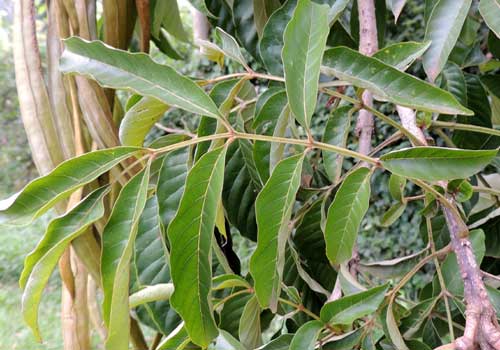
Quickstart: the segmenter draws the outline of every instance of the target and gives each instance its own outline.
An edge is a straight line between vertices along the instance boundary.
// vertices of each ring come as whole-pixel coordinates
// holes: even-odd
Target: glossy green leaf
[[[85,232],[86,228],[104,215],[105,210],[103,200],[105,196],[109,191],[109,187],[102,187],[91,193],[77,205],[65,214],[51,221],[44,236],[33,252],[26,257],[23,270],[20,279],[20,285],[24,290],[22,300],[22,308],[24,319],[33,332],[38,341],[41,341],[40,332],[38,326],[38,308],[42,295],[44,289],[60,257],[73,239]]]
[[[247,0],[249,1],[233,1],[232,12],[232,21],[234,25],[235,35],[244,48],[255,58],[258,58],[257,48],[259,39],[256,26],[255,27],[254,14],[253,1]]]
[[[446,63],[450,54],[458,39],[469,10],[471,6],[472,0],[440,0],[435,5],[430,15],[426,28],[424,41],[430,41],[431,45],[425,53],[423,57],[423,66],[426,73],[430,80],[434,81],[441,71]]]
[[[441,78],[442,76],[440,87],[450,92],[462,105],[466,106],[468,105],[466,81],[463,73],[460,67],[456,64],[452,62],[448,62],[444,67],[441,73]]]
[[[380,223],[382,227],[388,227],[392,225],[403,213],[406,208],[406,203],[402,203],[400,202],[394,204],[386,211],[381,219]]]
[[[248,349],[254,349],[260,346],[262,342],[261,337],[261,326],[260,313],[261,311],[259,303],[255,295],[249,299],[244,308],[240,320],[239,325],[239,329],[238,333],[240,342]]]
[[[481,0],[479,3],[479,11],[484,20],[488,26],[495,34],[500,39],[500,4],[499,0]]]
[[[270,74],[281,76],[283,75],[282,51],[283,47],[283,28],[285,28],[290,20],[297,3],[297,0],[287,0],[282,7],[272,14],[264,28],[263,34],[259,44],[260,56]]]
[[[388,184],[389,192],[394,199],[398,201],[402,202],[404,197],[404,191],[406,184],[407,180],[404,177],[393,174],[391,174],[389,180]]]
[[[280,293],[284,262],[285,249],[287,237],[290,233],[289,222],[291,216],[296,194],[300,184],[302,165],[304,158],[303,153],[285,159],[278,163],[271,176],[258,196],[256,203],[256,214],[258,229],[258,236],[257,247],[250,260],[250,271],[255,282],[255,291],[261,306],[265,308],[269,307],[275,311],[277,307],[278,298]]]
[[[293,236],[293,242],[299,255],[300,261],[296,262],[301,264],[303,269],[310,277],[304,276],[297,266],[297,272],[302,279],[314,290],[318,293],[324,294],[324,289],[331,291],[334,287],[336,276],[336,272],[330,264],[326,255],[325,240],[321,228],[322,215],[324,211],[323,200],[320,199],[311,205],[310,209],[304,215],[296,229]],[[309,278],[314,279],[314,282],[305,280]],[[290,252],[293,258],[293,251],[291,248]],[[314,286],[315,282],[322,286]]]
[[[157,197],[153,196],[147,200],[145,207],[139,221],[137,234],[134,245],[134,254],[131,265],[131,276],[130,289],[131,293],[137,292],[148,286],[154,286],[171,282],[169,267],[167,263],[165,240],[161,228],[158,201]],[[141,322],[163,334],[168,335],[177,327],[180,322],[180,318],[171,307],[168,300],[161,300],[140,305],[135,310],[137,317]]]
[[[278,118],[276,122],[272,136],[277,137],[283,137],[290,136],[291,130],[291,126],[293,122],[293,116],[291,112],[290,107],[287,105],[282,111]],[[269,162],[269,168],[271,172],[275,167],[285,156],[286,144],[282,143],[270,143]]]
[[[322,142],[341,147],[346,147],[347,138],[350,128],[352,114],[350,112],[352,108],[351,106],[343,106],[334,110],[331,114],[326,124]],[[342,155],[332,152],[323,151],[322,153],[325,170],[331,182],[336,184],[340,178],[342,170],[342,165],[344,157]]]
[[[299,0],[293,15],[284,32],[284,44],[282,53],[286,90],[291,111],[302,126],[308,130],[316,105],[321,62],[329,30],[327,14],[328,6],[316,4],[309,0]]]
[[[470,124],[490,128],[492,127],[492,113],[487,92],[484,85],[489,91],[490,87],[488,83],[490,75],[486,75],[480,78],[476,75],[464,73],[465,77],[467,96],[468,107],[474,111],[475,115],[470,117],[466,116],[457,116],[457,123]],[[465,130],[454,130],[452,139],[456,146],[460,148],[473,149],[493,149],[500,147],[500,137],[496,136],[476,133]],[[493,80],[495,87],[499,84]],[[492,102],[495,100],[492,97]]]
[[[334,324],[349,325],[357,319],[372,314],[379,308],[385,297],[385,294],[388,289],[388,285],[385,285],[376,287],[363,292],[346,296],[334,301],[326,303],[321,310],[320,316],[323,322]]]
[[[216,213],[222,190],[226,147],[225,146],[214,149],[202,156],[190,171],[187,177],[185,190],[180,203],[178,211],[168,227],[168,237],[170,242],[171,252],[170,258],[172,279],[175,286],[175,291],[171,299],[171,304],[184,320],[186,328],[193,342],[203,347],[207,346],[218,333],[214,319],[210,297],[212,277],[211,265],[211,244],[216,217]]]
[[[429,48],[431,42],[425,42],[421,43],[417,42],[402,42],[390,45],[376,52],[372,57],[376,58],[385,63],[398,69],[404,71],[417,59],[423,55],[425,51]]]
[[[279,89],[270,89],[265,92],[259,97],[258,103],[260,102],[261,104],[259,109],[256,109],[256,114],[252,127],[256,128],[260,126],[265,122],[276,121],[281,112],[287,103],[287,99],[285,90]]]
[[[338,47],[325,51],[322,70],[326,74],[335,76],[339,79],[350,82],[354,85],[369,90],[377,96],[396,104],[420,110],[448,114],[472,114],[472,112],[458,103],[454,97],[449,93],[386,64],[375,58],[364,56],[358,52],[345,47]]]
[[[119,136],[121,144],[127,146],[142,146],[146,136],[155,123],[162,117],[169,107],[155,98],[144,97],[130,108],[126,113],[120,125]]]
[[[169,153],[164,157],[158,180],[157,194],[159,205],[160,216],[163,226],[166,230],[176,213],[182,196],[184,192],[186,178],[188,171],[189,148],[183,148]]]
[[[393,173],[404,177],[420,179],[430,181],[434,181],[460,179],[468,178],[478,172],[491,162],[497,154],[497,150],[467,150],[433,147],[414,147],[390,152],[382,156],[380,159],[384,168]]]
[[[320,332],[324,326],[323,322],[317,320],[313,320],[306,323],[299,328],[295,334],[290,345],[290,350],[315,350],[315,344],[318,338]]]
[[[138,228],[139,220],[146,203],[149,178],[149,163],[146,169],[134,176],[121,190],[103,232],[102,237],[101,274],[104,297],[103,304],[103,316],[108,332],[106,343],[106,349],[120,349],[128,346],[129,318],[129,297],[128,288],[130,279],[129,264],[133,254],[134,243]]]
[[[102,174],[109,170],[122,161],[130,157],[142,149],[139,148],[129,147],[118,147],[116,148],[101,150],[85,154],[71,159],[62,163],[50,173],[31,182],[20,192],[0,202],[0,224],[19,225],[27,224],[44,213],[56,203],[60,200],[66,198],[72,192],[78,188],[92,181]]]
[[[65,49],[61,57],[61,70],[66,73],[82,74],[95,80],[104,87],[129,89],[141,95],[155,98],[171,106],[180,108],[193,113],[219,118],[220,114],[215,104],[199,86],[189,79],[181,75],[172,68],[155,62],[147,55],[139,53],[130,53],[112,48],[98,41],[88,42],[75,36],[64,41]]]
[[[225,55],[239,63],[246,69],[249,69],[248,65],[235,38],[220,28],[216,28],[216,33],[221,42],[222,46],[221,49]]]
[[[272,13],[280,7],[281,5],[279,0],[253,0],[254,18],[255,24],[259,37],[262,37],[264,27]]]
[[[248,169],[249,165],[245,161],[242,149],[239,145],[239,142],[235,142],[229,146],[226,159],[223,193],[222,195],[223,203],[229,222],[236,227],[243,236],[255,241],[257,237],[257,226],[255,216],[255,202],[258,192],[254,182]]]
[[[326,250],[328,258],[332,264],[340,264],[350,259],[352,254],[352,250],[355,244],[360,224],[368,208],[370,195],[370,181],[371,173],[369,169],[363,167],[356,170],[349,174],[341,184],[329,209],[324,233],[326,244]]]

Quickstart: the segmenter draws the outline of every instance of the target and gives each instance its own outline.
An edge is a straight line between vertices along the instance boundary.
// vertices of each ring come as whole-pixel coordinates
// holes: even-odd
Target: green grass
[[[62,338],[60,324],[60,281],[57,274],[52,277],[45,291],[40,308],[41,312],[40,319],[40,330],[45,343],[41,344],[36,342],[30,330],[24,323],[21,311],[21,298],[22,292],[18,285],[18,279],[23,267],[24,258],[35,246],[42,235],[50,217],[50,214],[38,220],[31,226],[23,228],[0,227],[0,349],[47,350],[62,348]]]
[[[16,284],[0,284],[0,349],[46,350],[58,349],[62,349],[62,338],[60,324],[60,295],[59,282],[55,278],[46,290],[40,308],[41,312],[40,319],[40,326],[41,332],[44,342],[40,344],[36,342],[30,330],[24,323],[21,312],[21,291]]]

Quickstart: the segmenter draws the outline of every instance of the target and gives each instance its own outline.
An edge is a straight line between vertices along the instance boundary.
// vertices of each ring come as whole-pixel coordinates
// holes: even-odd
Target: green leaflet
[[[349,106],[343,106],[334,110],[328,119],[323,136],[323,142],[336,146],[345,147],[351,123],[351,115],[350,111],[353,107]],[[332,183],[337,183],[340,178],[342,169],[343,157],[337,153],[324,151],[322,152],[325,170]]]
[[[362,220],[368,208],[370,195],[370,181],[371,173],[369,169],[363,167],[354,171],[347,176],[339,188],[331,205],[328,211],[326,226],[324,232],[327,256],[332,264],[340,264],[350,259],[352,254],[352,250],[356,241],[358,231]]]
[[[227,152],[222,199],[227,218],[231,224],[237,228],[243,236],[255,241],[257,237],[257,227],[255,217],[255,201],[258,191],[252,178],[250,171],[250,165],[246,162],[242,144],[238,140],[230,145]]]
[[[24,319],[33,332],[38,341],[42,341],[38,327],[38,307],[41,299],[42,293],[60,257],[73,239],[84,232],[87,227],[99,219],[104,215],[104,205],[103,200],[105,196],[109,191],[110,187],[103,187],[96,190],[90,194],[77,205],[65,214],[51,221],[44,236],[35,249],[26,257],[23,271],[20,278],[20,286],[24,289],[22,301],[22,308]]]
[[[433,147],[414,147],[391,152],[383,155],[380,159],[384,168],[393,173],[401,176],[431,181],[462,179],[468,178],[478,172],[491,162],[497,154],[497,150],[467,150]]]
[[[298,329],[293,338],[290,345],[290,350],[315,350],[315,344],[322,329],[324,327],[323,322],[317,320],[313,320],[304,324]]]
[[[404,196],[404,192],[406,185],[407,181],[406,178],[393,174],[391,174],[389,179],[388,186],[389,192],[393,198],[394,199],[400,202],[403,202]]]
[[[119,136],[121,144],[127,146],[142,146],[145,138],[151,128],[163,115],[167,111],[169,107],[162,102],[154,98],[148,97],[144,97],[136,103],[126,112],[119,129]]]
[[[332,324],[349,325],[357,319],[373,313],[377,310],[385,298],[385,294],[388,289],[388,284],[382,286],[376,287],[363,292],[346,296],[334,301],[326,303],[321,310],[320,316],[323,322]]]
[[[134,254],[131,265],[131,271],[130,292],[135,293],[147,286],[156,286],[170,282],[170,273],[168,264],[164,239],[160,223],[158,200],[156,196],[152,196],[147,201],[139,221],[137,234],[134,246]],[[166,335],[170,334],[180,322],[180,318],[170,306],[169,301],[164,300],[147,303],[139,306],[135,310],[138,318],[142,323],[147,325]]]
[[[367,89],[377,96],[392,103],[424,111],[448,114],[473,114],[470,110],[459,104],[453,96],[449,93],[386,64],[375,58],[365,56],[347,47],[338,47],[325,51],[322,70],[326,74],[335,76],[339,79],[347,81],[356,86]]]
[[[75,36],[64,41],[65,49],[61,57],[60,67],[63,72],[82,74],[95,80],[104,87],[129,89],[141,95],[156,98],[168,105],[180,108],[193,113],[219,118],[220,114],[215,104],[197,84],[176,72],[173,68],[156,63],[147,55],[139,53],[130,53],[112,48],[99,41],[88,42]]]
[[[381,220],[380,221],[381,226],[384,227],[388,227],[392,225],[403,213],[406,208],[406,203],[404,202],[398,202],[394,204],[384,213],[384,214]]]
[[[258,347],[262,344],[261,333],[261,324],[260,315],[261,311],[259,303],[257,298],[254,294],[248,301],[245,306],[242,313],[239,324],[238,337],[241,343],[248,349],[254,349]]]
[[[251,68],[249,68],[238,44],[234,37],[227,33],[223,30],[217,26],[216,33],[221,42],[222,46],[221,50],[225,55],[234,60],[240,63],[247,70]]]
[[[0,224],[21,225],[29,224],[36,218],[43,214],[57,202],[62,199],[66,198],[72,192],[78,188],[92,181],[105,172],[109,170],[122,161],[142,149],[133,147],[117,147],[113,148],[91,152],[78,157],[73,158],[62,163],[47,175],[38,178],[29,183],[22,191],[0,202]]]
[[[262,37],[264,27],[272,13],[281,6],[279,0],[253,0],[254,16],[255,25],[258,33],[259,37]]]
[[[176,213],[182,196],[184,191],[188,170],[189,148],[182,148],[169,153],[164,157],[158,180],[157,195],[158,199],[160,216],[163,226],[166,231]]]
[[[404,71],[429,48],[431,42],[425,42],[421,43],[417,42],[402,42],[390,45],[376,52],[372,57],[376,58],[388,65],[395,67],[399,70]]]
[[[252,126],[253,128],[257,128],[262,124],[266,122],[276,122],[277,118],[287,103],[286,91],[279,89],[269,89],[259,96],[258,103],[258,110],[256,107],[256,114]]]
[[[151,11],[152,17],[151,34],[155,37],[159,38],[161,27],[164,27],[167,32],[168,32],[177,39],[185,42],[189,42],[189,37],[183,26],[177,2],[176,0],[155,0],[152,5],[154,5],[154,10]]]
[[[122,349],[128,347],[129,337],[129,283],[130,278],[129,269],[129,264],[133,254],[134,243],[138,228],[139,220],[145,206],[150,172],[148,163],[146,168],[131,179],[121,190],[103,232],[102,237],[101,274],[104,297],[103,304],[103,316],[108,332],[106,343],[106,350]]]
[[[271,176],[258,196],[256,202],[256,214],[258,229],[257,247],[250,260],[250,272],[255,282],[255,291],[261,306],[276,311],[281,285],[285,255],[286,240],[289,233],[289,221],[291,216],[296,194],[300,184],[302,165],[304,158],[303,153],[285,159],[278,163]]]
[[[297,2],[296,0],[288,0],[285,4],[271,15],[264,29],[262,37],[259,43],[259,47],[260,55],[264,64],[269,72],[274,75],[281,76],[283,75],[282,53],[283,45],[283,30],[287,25],[291,18]]]
[[[234,25],[235,34],[241,44],[254,58],[258,58],[257,48],[259,39],[254,20],[254,14],[253,1],[233,1],[232,12],[232,18]]]
[[[284,44],[282,53],[286,90],[291,111],[300,124],[308,130],[310,121],[316,106],[320,71],[320,67],[329,31],[328,20],[328,6],[315,4],[309,0],[299,0],[293,15],[284,32]]]
[[[203,155],[193,167],[187,176],[185,190],[180,203],[178,211],[168,227],[168,234],[171,250],[171,274],[175,287],[175,291],[171,299],[171,304],[184,320],[186,328],[192,341],[205,348],[218,333],[214,319],[210,297],[212,276],[211,265],[211,244],[216,217],[217,207],[220,200],[223,185],[224,163],[227,147],[222,146]]]
[[[484,20],[488,26],[495,34],[500,39],[500,4],[499,0],[481,0],[479,3],[479,11]]]
[[[448,62],[444,67],[441,73],[441,88],[445,89],[451,93],[463,106],[468,106],[467,91],[466,81],[463,73],[460,67],[456,64],[452,62]],[[476,119],[475,115],[473,118]]]
[[[259,349],[260,350],[289,350],[289,347],[292,340],[293,336],[292,334],[283,334],[271,341],[264,346]]]
[[[430,41],[431,45],[425,53],[423,57],[423,67],[430,80],[434,81],[441,71],[447,61],[450,54],[458,39],[469,10],[471,6],[472,0],[440,0],[435,5],[431,13],[427,23],[424,41]]]

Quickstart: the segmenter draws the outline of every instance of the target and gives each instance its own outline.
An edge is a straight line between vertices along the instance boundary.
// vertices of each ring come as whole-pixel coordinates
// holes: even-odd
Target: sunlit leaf
[[[313,320],[306,323],[299,328],[295,334],[290,345],[290,350],[311,350],[315,349],[315,344],[321,330],[324,326],[323,322],[317,320]]]
[[[101,273],[104,296],[103,305],[103,317],[108,330],[108,335],[106,341],[106,349],[124,348],[128,346],[129,322],[129,297],[128,288],[130,279],[129,270],[129,264],[133,254],[134,243],[138,228],[139,220],[146,203],[147,191],[149,179],[149,163],[145,170],[134,176],[121,190],[102,235]]]
[[[130,108],[126,113],[120,125],[119,134],[121,144],[127,146],[142,146],[145,138],[151,128],[163,115],[168,110],[168,106],[154,98],[144,97]]]
[[[329,30],[327,17],[328,7],[324,5],[318,5],[309,0],[299,0],[292,17],[284,32],[284,43],[282,55],[284,68],[286,90],[291,111],[302,126],[308,129],[316,104],[321,62]]]
[[[424,41],[430,41],[431,45],[425,53],[423,57],[423,67],[431,81],[434,81],[441,71],[447,61],[450,54],[459,36],[471,5],[472,0],[439,0],[436,4],[430,14],[425,33]]]
[[[495,33],[498,38],[500,38],[500,2],[497,0],[481,0],[479,3],[479,11],[484,20],[490,29]]]
[[[322,142],[341,147],[345,147],[346,146],[348,134],[350,129],[351,117],[352,117],[350,112],[352,108],[351,106],[343,106],[334,110],[331,114],[325,127],[325,129]],[[342,170],[343,156],[339,154],[326,151],[322,153],[325,170],[330,179],[333,183],[337,183],[340,178]]]
[[[216,217],[216,213],[222,190],[226,147],[222,146],[211,151],[202,156],[190,171],[187,177],[185,190],[178,209],[168,228],[168,237],[170,242],[171,252],[170,259],[172,280],[175,286],[175,291],[171,299],[171,304],[184,320],[186,328],[192,341],[205,348],[218,333],[213,314],[210,297],[212,277],[211,265],[211,245]]]
[[[335,76],[339,79],[347,81],[356,86],[367,89],[379,97],[396,104],[420,110],[448,114],[472,114],[472,112],[458,103],[454,97],[449,93],[386,64],[375,58],[365,56],[358,52],[345,47],[337,47],[326,51],[324,56],[322,70],[326,74]]]
[[[258,229],[258,235],[257,248],[251,257],[250,270],[255,282],[255,291],[261,306],[265,308],[269,306],[272,310],[276,310],[281,284],[285,255],[286,240],[290,232],[289,223],[297,191],[299,186],[304,155],[300,154],[285,159],[278,163],[271,176],[258,196],[256,204],[256,214]]]
[[[342,183],[328,211],[327,221],[324,233],[325,237],[327,255],[331,263],[335,264],[339,264],[351,258],[352,252],[357,236],[360,224],[368,208],[370,193],[370,179],[371,173],[369,169],[363,167],[356,170],[349,174]]]
[[[220,114],[215,104],[199,86],[189,79],[181,75],[172,68],[155,62],[147,55],[130,53],[112,48],[99,41],[88,42],[75,36],[64,41],[65,49],[61,57],[61,70],[66,73],[74,73],[86,75],[105,87],[129,89],[141,95],[155,98],[168,105],[180,108],[193,113],[219,118]]]
[[[87,227],[102,217],[105,211],[103,200],[105,196],[109,191],[109,187],[102,187],[91,193],[77,205],[65,214],[51,221],[44,236],[35,249],[26,257],[23,270],[20,279],[20,286],[24,289],[22,301],[22,308],[24,320],[33,331],[37,340],[41,341],[38,325],[38,307],[41,299],[42,293],[60,257],[73,239],[84,232]]]
[[[467,150],[433,147],[414,147],[391,152],[384,155],[380,158],[384,168],[395,174],[406,177],[432,181],[460,179],[467,178],[478,172],[491,162],[497,154],[497,150]]]
[[[373,313],[377,310],[385,298],[385,294],[388,289],[388,285],[385,285],[376,287],[363,292],[346,296],[334,301],[326,303],[321,310],[321,318],[325,323],[336,324],[349,325],[357,319]]]
[[[30,183],[20,192],[0,202],[0,224],[20,225],[27,224],[44,213],[56,203],[60,200],[66,198],[72,192],[78,188],[90,182],[113,167],[141,150],[140,148],[128,147],[117,147],[117,148],[95,151],[69,160],[62,163],[50,173],[42,177],[37,178]]]
[[[402,42],[390,45],[378,51],[372,56],[380,60],[385,63],[398,69],[404,71],[417,59],[423,55],[425,51],[429,48],[431,42],[425,42],[421,43],[417,42]]]

